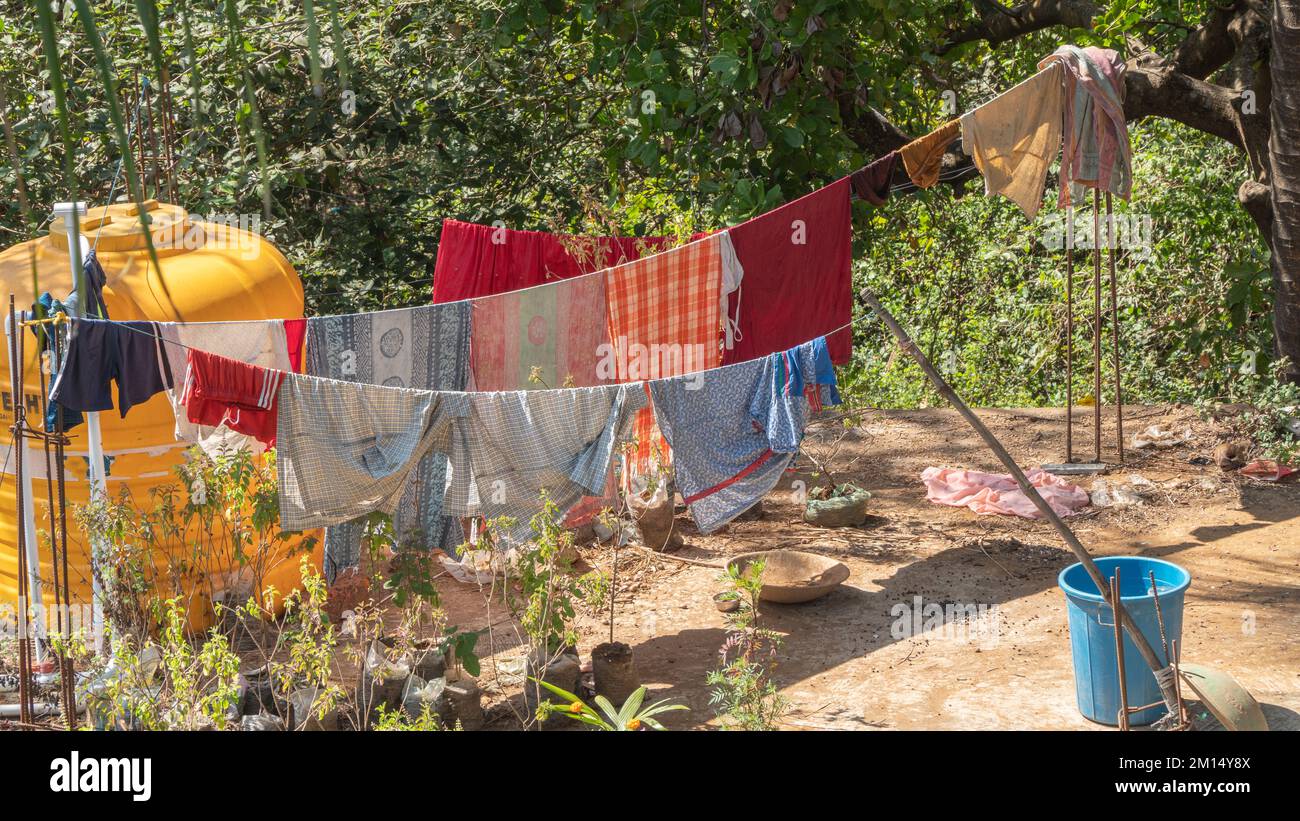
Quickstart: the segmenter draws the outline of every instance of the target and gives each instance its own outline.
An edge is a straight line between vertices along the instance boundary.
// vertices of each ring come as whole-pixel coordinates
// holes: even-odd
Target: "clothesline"
[[[223,356],[217,352],[209,351],[135,327],[135,323],[146,322],[153,324],[169,324],[167,323],[136,320],[90,319],[71,318],[66,320],[74,329],[78,323],[87,321],[110,323],[155,341],[159,341],[176,346],[187,351],[196,351]],[[750,359],[695,371],[675,377],[662,377],[659,379],[694,379],[741,365],[747,365],[765,358],[765,355]],[[806,344],[820,337],[830,337],[871,317],[867,314],[856,318],[836,328],[803,341],[799,344]],[[228,324],[240,322],[258,323],[279,320],[234,320],[229,323],[176,323],[180,324]],[[576,391],[584,388],[561,388],[542,388],[532,392],[559,391]],[[657,380],[639,380],[618,384],[639,385],[649,381],[661,381]],[[480,393],[509,393],[514,391],[474,391]],[[312,377],[332,381],[345,381],[331,379],[327,377]],[[23,317],[31,314],[22,312]]]

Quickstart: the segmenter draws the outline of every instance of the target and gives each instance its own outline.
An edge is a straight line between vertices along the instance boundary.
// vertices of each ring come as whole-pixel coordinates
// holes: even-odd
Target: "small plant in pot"
[[[638,485],[644,482],[644,487],[632,489],[627,496],[627,506],[636,525],[643,545],[660,553],[681,548],[683,541],[680,533],[675,526],[674,491],[670,469],[657,458],[652,469],[638,479]]]
[[[823,527],[857,527],[865,522],[867,514],[866,509],[871,496],[869,492],[850,482],[838,482],[825,465],[805,449],[802,453],[813,462],[817,469],[812,478],[822,481],[807,491],[803,517],[806,522]]]

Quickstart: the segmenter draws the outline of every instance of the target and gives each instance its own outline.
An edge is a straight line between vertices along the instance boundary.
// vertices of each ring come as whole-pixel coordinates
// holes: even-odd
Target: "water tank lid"
[[[90,206],[80,221],[81,235],[93,246],[98,236],[98,248],[103,251],[114,252],[145,250],[147,246],[138,210],[133,201],[102,206]],[[146,218],[156,247],[170,247],[172,238],[183,236],[188,226],[188,212],[180,206],[147,199],[143,204]],[[67,230],[63,217],[51,221],[50,233],[47,238],[53,247],[66,250]]]

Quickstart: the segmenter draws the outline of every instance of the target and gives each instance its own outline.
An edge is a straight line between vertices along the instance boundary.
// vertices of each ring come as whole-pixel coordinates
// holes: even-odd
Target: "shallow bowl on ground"
[[[743,570],[756,560],[764,560],[763,585],[760,595],[762,601],[787,604],[811,601],[826,595],[846,580],[850,574],[848,567],[837,560],[815,554],[789,550],[774,550],[748,553],[735,557],[728,563],[728,567]]]

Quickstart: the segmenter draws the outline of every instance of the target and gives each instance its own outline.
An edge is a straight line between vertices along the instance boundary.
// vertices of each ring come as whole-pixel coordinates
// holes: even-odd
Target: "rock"
[[[1256,409],[1253,405],[1242,403],[1228,403],[1218,405],[1211,411],[1211,415],[1216,421],[1220,421],[1238,418],[1246,414],[1255,413]]]
[[[350,567],[341,571],[332,585],[328,588],[325,610],[332,624],[341,623],[343,613],[350,610],[355,611],[358,605],[368,599],[370,594],[370,580],[356,567]]]

